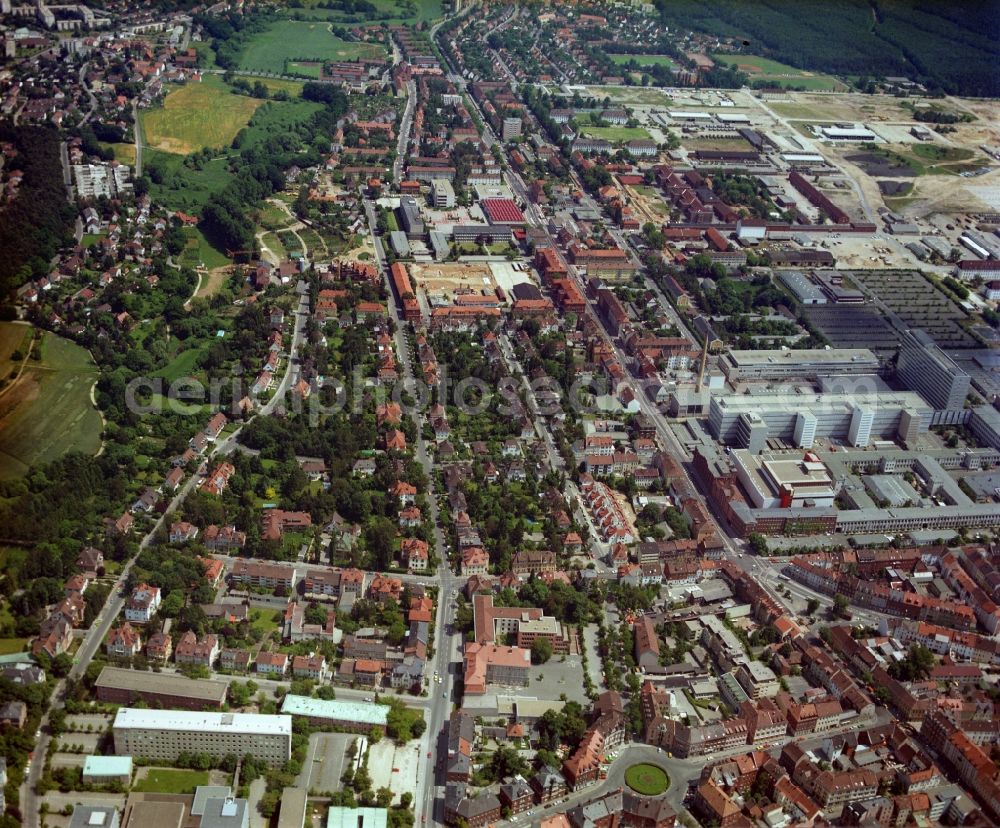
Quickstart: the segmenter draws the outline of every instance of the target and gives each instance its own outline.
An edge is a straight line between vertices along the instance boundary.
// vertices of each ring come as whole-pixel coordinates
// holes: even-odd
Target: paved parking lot
[[[305,763],[296,783],[308,791],[331,792],[340,790],[342,786],[340,780],[347,761],[346,752],[351,742],[363,738],[355,734],[327,733],[315,733],[311,735]]]
[[[397,804],[402,793],[408,791],[412,793],[417,787],[417,773],[428,773],[433,760],[420,756],[420,743],[412,742],[403,746],[396,746],[391,740],[383,739],[377,744],[370,747],[368,761],[368,768],[372,781],[372,787],[376,790],[381,787],[389,787],[394,793],[393,803]]]
[[[559,699],[563,693],[568,699],[586,704],[588,700],[584,689],[582,658],[578,655],[564,657],[555,655],[545,664],[531,667],[529,671],[530,679],[529,685],[523,691],[523,695],[537,697],[541,699]]]

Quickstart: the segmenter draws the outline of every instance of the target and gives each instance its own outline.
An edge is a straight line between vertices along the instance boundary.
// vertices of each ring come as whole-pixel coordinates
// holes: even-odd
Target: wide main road
[[[454,599],[465,580],[453,574],[449,567],[448,545],[440,526],[437,498],[432,490],[428,498],[433,529],[435,550],[441,563],[433,577],[438,589],[438,604],[434,634],[434,653],[426,666],[429,673],[433,668],[429,687],[430,701],[426,731],[420,741],[420,750],[425,763],[418,774],[414,800],[415,814],[420,825],[435,824],[435,808],[443,816],[443,802],[438,795],[439,760],[443,761],[444,731],[451,712],[456,676],[461,664],[459,653],[461,642],[454,625],[456,605]],[[393,287],[389,282],[387,264],[381,240],[376,234],[376,217],[372,203],[366,200],[364,205],[378,265],[384,275],[389,296],[388,307],[395,328],[394,343],[405,386],[414,387],[415,380],[412,368],[413,357],[406,333],[410,327],[400,316]],[[433,486],[433,463],[422,435],[426,412],[416,410],[413,414],[417,422],[417,437],[414,455]]]

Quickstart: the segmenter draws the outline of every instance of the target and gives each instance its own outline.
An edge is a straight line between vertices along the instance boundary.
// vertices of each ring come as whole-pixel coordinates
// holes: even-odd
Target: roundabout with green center
[[[655,796],[663,793],[668,789],[670,782],[668,774],[660,768],[652,764],[646,763],[642,763],[631,766],[627,769],[624,776],[626,784],[637,793],[648,796]]]

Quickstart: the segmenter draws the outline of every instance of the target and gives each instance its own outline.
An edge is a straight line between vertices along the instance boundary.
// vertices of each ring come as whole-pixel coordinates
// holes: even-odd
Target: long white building
[[[175,761],[180,753],[206,754],[219,759],[231,754],[241,757],[249,753],[276,767],[282,765],[291,758],[292,718],[288,715],[271,715],[120,708],[112,726],[116,754],[148,759]]]
[[[881,390],[803,392],[791,390],[785,392],[752,394],[712,394],[709,406],[709,430],[713,437],[724,444],[752,448],[759,451],[766,439],[780,439],[795,445],[797,419],[800,413],[807,412],[815,418],[799,429],[799,437],[810,436],[814,439],[831,439],[848,442],[856,409],[862,409],[854,434],[858,447],[864,447],[870,439],[911,439],[930,428],[932,410],[918,393]],[[752,433],[752,440],[745,435]]]

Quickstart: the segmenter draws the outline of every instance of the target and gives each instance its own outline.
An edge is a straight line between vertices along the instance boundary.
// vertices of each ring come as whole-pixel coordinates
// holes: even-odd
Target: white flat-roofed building
[[[730,454],[739,480],[756,508],[800,508],[806,506],[824,507],[833,505],[836,494],[836,488],[832,477],[824,464],[811,454],[789,453],[785,454],[765,453],[758,456],[744,449],[734,449]]]
[[[329,807],[326,828],[386,828],[388,821],[388,810],[383,808],[363,807],[356,808],[344,807]]]
[[[362,702],[316,699],[299,695],[286,694],[281,709],[283,714],[302,716],[315,724],[334,724],[346,730],[366,732],[375,726],[385,728],[390,708],[386,705]]]
[[[287,715],[271,715],[120,708],[112,726],[116,754],[174,762],[180,753],[203,753],[219,759],[231,754],[242,756],[250,753],[273,766],[281,766],[291,758],[291,717]]]
[[[818,393],[799,389],[755,394],[712,394],[709,405],[709,431],[715,439],[727,445],[748,445],[745,441],[741,443],[739,434],[741,417],[746,417],[762,424],[761,440],[777,439],[792,443],[798,412],[808,411],[816,417],[815,439],[846,440],[854,410],[860,406],[868,406],[874,413],[870,433],[871,439],[895,439],[904,425],[909,439],[930,428],[932,410],[919,394],[860,386],[858,391],[830,390]],[[859,378],[850,378],[850,384],[863,383]]]
[[[732,350],[720,357],[720,366],[730,383],[779,380],[795,378],[810,379],[833,376],[878,374],[880,361],[870,349],[830,348],[812,349],[780,350]]]
[[[133,761],[131,756],[99,756],[95,755],[86,757],[82,773],[82,782],[90,784],[105,784],[115,781],[120,782],[126,786],[130,783],[133,767]]]
[[[862,126],[843,127],[833,126],[821,126],[818,131],[820,136],[825,140],[847,142],[875,142],[880,140],[878,136],[869,129]]]

